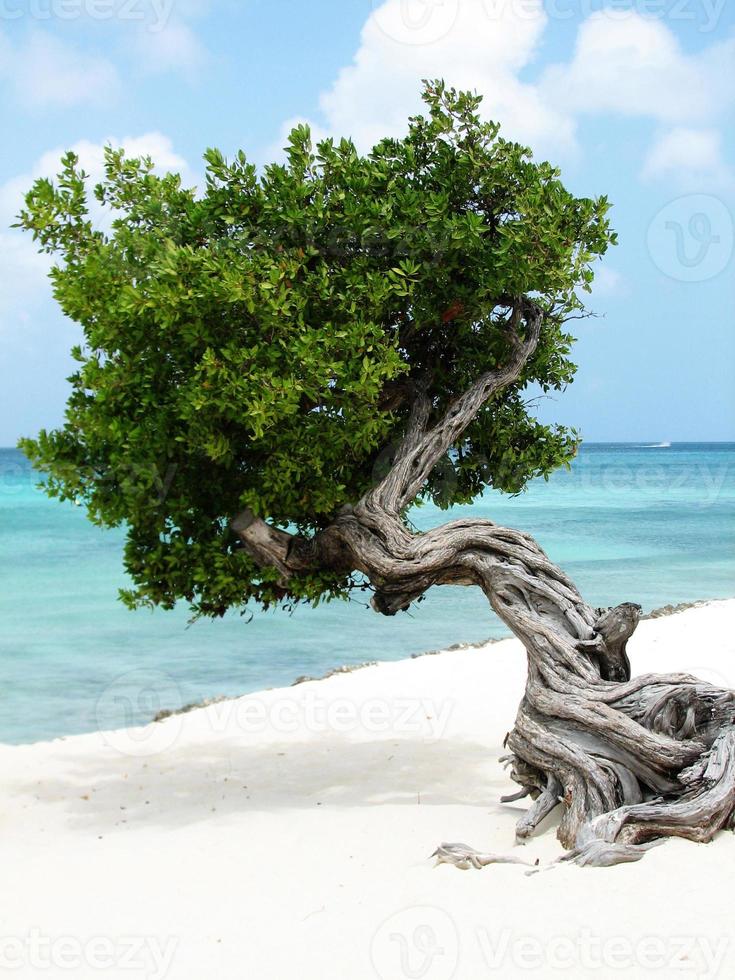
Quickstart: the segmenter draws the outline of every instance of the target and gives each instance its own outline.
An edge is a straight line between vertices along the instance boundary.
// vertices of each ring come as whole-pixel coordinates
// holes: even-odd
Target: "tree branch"
[[[543,311],[528,299],[518,298],[513,303],[512,311],[504,330],[511,349],[511,355],[505,363],[479,377],[470,388],[452,402],[441,420],[428,433],[425,429],[431,405],[425,391],[419,392],[415,398],[407,431],[399,450],[393,467],[384,479],[370,494],[371,503],[391,513],[398,513],[415,497],[438,461],[460,437],[481,408],[496,392],[517,380],[538,343],[543,317]],[[522,318],[526,323],[526,336],[522,340],[518,329]]]
[[[512,311],[503,329],[511,352],[506,362],[480,376],[470,388],[452,402],[442,419],[432,429],[427,429],[433,402],[427,390],[431,381],[426,377],[404,381],[401,390],[413,392],[407,427],[391,470],[381,483],[367,494],[356,507],[364,512],[374,510],[386,516],[395,516],[414,498],[438,461],[459,438],[485,402],[496,392],[516,380],[538,343],[543,315],[542,311],[530,301],[519,298],[512,302]],[[353,564],[337,543],[340,535],[317,534],[310,538],[292,534],[271,525],[247,509],[231,520],[231,526],[250,555],[263,567],[276,567],[284,586],[295,574],[318,565],[352,568]],[[525,338],[521,337],[519,330],[522,318],[526,324]]]
[[[295,572],[310,567],[313,561],[311,550],[312,545],[309,540],[299,535],[295,535],[273,526],[257,516],[248,508],[239,513],[230,523],[231,530],[236,533],[248,553],[263,567],[275,567],[280,575],[279,584],[285,585]]]

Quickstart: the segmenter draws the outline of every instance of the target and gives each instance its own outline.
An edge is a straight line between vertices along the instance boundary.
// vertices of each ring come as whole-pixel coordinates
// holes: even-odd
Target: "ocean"
[[[252,617],[229,615],[222,620],[190,623],[187,609],[128,612],[117,599],[117,590],[126,584],[121,561],[123,532],[100,530],[87,522],[82,509],[47,499],[36,487],[38,477],[17,449],[0,450],[0,741],[17,744],[149,721],[156,711],[219,695],[235,695],[288,684],[301,675],[320,676],[334,667],[376,660],[393,660],[455,644],[501,637],[507,633],[476,588],[437,587],[411,611],[388,620],[370,611],[359,593],[352,602],[300,608],[293,613],[252,611]],[[558,471],[549,481],[535,480],[524,494],[512,499],[491,491],[471,506],[443,512],[430,505],[417,509],[411,517],[421,529],[470,513],[531,532],[554,561],[566,569],[590,603],[603,606],[631,600],[648,610],[665,604],[735,596],[735,443],[666,445],[585,444],[570,471]]]

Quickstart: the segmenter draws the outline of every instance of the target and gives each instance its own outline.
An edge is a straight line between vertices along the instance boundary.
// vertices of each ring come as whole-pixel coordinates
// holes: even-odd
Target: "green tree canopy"
[[[178,175],[157,176],[150,159],[128,160],[120,150],[107,149],[104,180],[92,190],[108,221],[91,220],[88,179],[70,152],[55,183],[43,178],[34,184],[18,221],[58,260],[51,274],[59,306],[84,330],[63,428],[21,441],[22,448],[44,473],[49,494],[84,503],[93,522],[127,528],[125,563],[136,587],[125,594],[128,603],[170,606],[184,598],[198,614],[216,615],[254,599],[262,603],[345,594],[351,576],[331,571],[303,573],[284,589],[241,548],[228,523],[242,509],[307,536],[326,526],[342,506],[360,498],[386,467],[407,423],[412,391],[422,385],[437,417],[480,375],[502,362],[509,341],[503,327],[515,297],[530,299],[544,312],[542,335],[519,377],[485,404],[418,494],[445,506],[469,502],[489,486],[513,493],[573,457],[578,443],[575,431],[539,423],[523,391],[532,383],[544,391],[563,388],[574,375],[565,323],[584,309],[579,292],[590,289],[592,263],[613,241],[606,198],[577,198],[565,189],[551,164],[533,162],[529,149],[499,137],[499,127],[478,116],[480,98],[434,82],[425,86],[426,114],[410,119],[406,137],[385,139],[364,155],[348,140],[312,142],[308,126],[297,126],[289,136],[286,161],[258,169],[241,153],[230,163],[216,150],[206,151],[206,184],[199,193],[183,186]]]

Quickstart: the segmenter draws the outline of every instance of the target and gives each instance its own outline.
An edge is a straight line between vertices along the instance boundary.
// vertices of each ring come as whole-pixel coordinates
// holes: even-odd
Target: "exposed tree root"
[[[507,743],[513,754],[503,758],[521,789],[535,800],[517,824],[517,841],[526,841],[543,819],[559,807],[563,808],[557,836],[570,852],[563,858],[584,866],[605,866],[639,860],[650,846],[665,837],[676,836],[708,843],[719,830],[732,826],[735,808],[735,694],[683,675],[651,675],[620,684],[578,684],[577,690],[555,690],[540,680],[531,663],[526,695]],[[471,848],[463,847],[461,867],[471,866]]]
[[[538,866],[538,862],[527,861],[519,857],[510,855],[499,855],[477,851],[465,845],[457,843],[444,843],[431,856],[436,858],[436,864],[449,863],[463,870],[471,868],[479,869],[492,864],[517,864],[532,867]]]

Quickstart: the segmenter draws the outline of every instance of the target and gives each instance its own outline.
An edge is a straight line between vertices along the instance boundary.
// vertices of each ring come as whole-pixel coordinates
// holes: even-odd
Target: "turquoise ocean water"
[[[320,675],[335,666],[374,660],[392,660],[457,643],[502,636],[505,632],[477,589],[436,588],[410,613],[385,620],[357,601],[287,612],[255,613],[250,623],[235,614],[220,621],[189,624],[187,610],[129,613],[117,600],[117,589],[125,583],[121,562],[122,533],[91,527],[81,509],[51,501],[35,488],[37,478],[20,452],[0,448],[0,741],[19,743],[149,720],[155,710],[221,694],[233,695],[289,683],[300,674]],[[539,480],[517,499],[490,493],[474,505],[447,514],[427,505],[413,515],[418,527],[428,527],[467,512],[531,531],[549,554],[571,574],[588,600],[600,606],[632,599],[648,609],[669,603],[735,595],[735,442],[648,447],[625,444],[586,444],[569,472],[559,472],[547,483]]]

